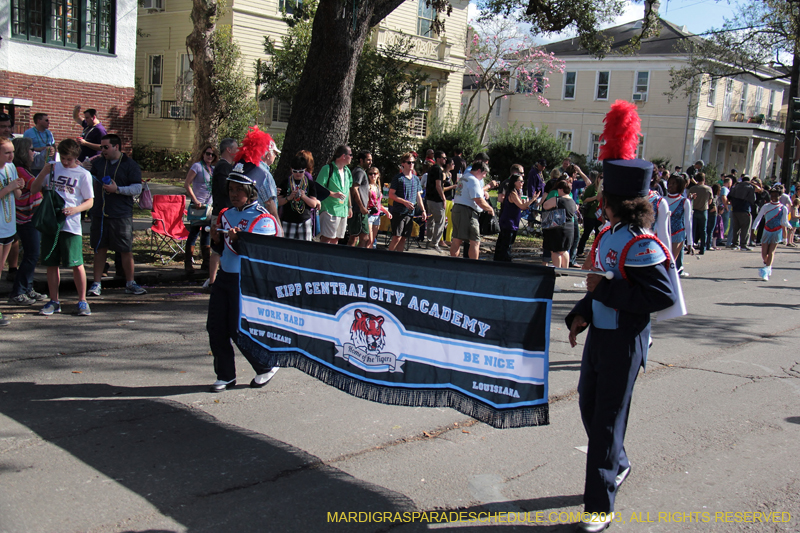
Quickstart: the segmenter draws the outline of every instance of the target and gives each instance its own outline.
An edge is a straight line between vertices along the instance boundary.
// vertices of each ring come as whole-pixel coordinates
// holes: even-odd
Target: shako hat
[[[639,134],[641,127],[641,122],[637,112],[635,104],[617,99],[604,119],[605,127],[600,139],[606,142],[600,149],[599,159],[603,161],[604,191],[612,195],[624,197],[644,197],[648,195],[653,172],[653,165],[649,162],[635,157],[639,141]]]
[[[240,159],[234,166],[226,180],[248,185],[256,186],[255,176],[256,172],[260,172],[259,166]]]

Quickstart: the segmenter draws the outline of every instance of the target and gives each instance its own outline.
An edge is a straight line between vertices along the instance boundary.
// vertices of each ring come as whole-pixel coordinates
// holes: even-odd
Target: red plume
[[[641,128],[641,123],[635,104],[618,99],[611,107],[604,120],[605,124],[604,130],[600,138],[607,143],[601,147],[598,159],[619,159],[628,160],[635,159],[639,140],[639,135]]]
[[[243,140],[239,149],[235,156],[235,161],[239,161],[243,159],[247,162],[258,165],[262,158],[267,151],[273,141],[272,137],[267,133],[262,131],[256,126],[252,126]]]

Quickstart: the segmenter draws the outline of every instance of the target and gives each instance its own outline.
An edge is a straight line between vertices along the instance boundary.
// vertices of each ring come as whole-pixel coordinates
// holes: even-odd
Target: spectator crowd
[[[589,239],[605,226],[602,172],[584,170],[567,157],[549,171],[546,159],[535,160],[526,175],[523,164],[514,164],[502,182],[490,180],[489,158],[481,152],[468,163],[459,148],[450,158],[444,151],[431,149],[421,158],[411,150],[399,157],[397,174],[382,178],[368,149],[354,154],[348,145],[337,146],[330,161],[319,167],[306,149],[289,156],[290,175],[274,177],[271,168],[281,152],[270,136],[253,128],[244,140],[225,138],[216,146],[205,146],[189,169],[184,184],[189,204],[189,236],[185,243],[184,268],[193,277],[198,238],[203,271],[209,272],[204,288],[214,285],[220,266],[220,255],[211,242],[221,212],[231,207],[228,177],[245,156],[257,161],[250,173],[258,202],[279,225],[284,238],[375,248],[380,230],[388,232],[388,250],[402,253],[414,237],[421,246],[455,257],[479,258],[482,235],[497,234],[493,260],[511,262],[513,245],[521,228],[543,235],[541,263],[561,268],[582,267]],[[75,315],[92,314],[85,296],[101,296],[109,252],[114,252],[117,275],[126,278],[125,293],[136,295],[147,293],[135,280],[133,253],[133,201],[142,191],[142,173],[138,164],[126,154],[120,136],[106,131],[96,110],[74,107],[72,116],[82,133],[55,143],[46,113],[35,113],[32,126],[21,137],[12,138],[10,116],[0,113],[0,256],[14,285],[8,303],[24,306],[45,302],[39,312],[44,315],[62,312],[58,294],[59,266],[72,268],[78,295]],[[680,165],[670,171],[663,165],[654,167],[649,198],[656,220],[651,230],[670,248],[681,276],[688,276],[684,255],[701,255],[724,248],[746,251],[761,245],[763,265],[759,277],[768,280],[778,244],[793,247],[800,216],[796,185],[787,190],[780,184],[770,187],[759,178],[732,172],[714,179],[707,179],[704,161],[697,161],[684,172]],[[53,191],[62,198],[64,220],[55,237],[38,232],[32,216],[43,199],[42,191]],[[94,255],[92,284],[88,285],[83,265],[81,217],[90,216],[89,242]],[[48,296],[33,289],[33,273],[39,260],[48,270]],[[0,314],[0,326],[9,323]]]

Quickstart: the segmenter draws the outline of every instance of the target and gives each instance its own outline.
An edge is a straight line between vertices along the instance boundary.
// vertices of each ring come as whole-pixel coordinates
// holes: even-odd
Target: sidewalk
[[[155,259],[155,263],[134,263],[135,281],[146,288],[161,284],[186,282],[190,281],[184,269],[182,261],[163,265]],[[110,275],[102,279],[103,288],[123,288],[125,284],[124,277],[116,278],[114,270],[114,254],[110,252],[107,259],[111,270]],[[38,264],[34,276],[34,288],[37,292],[48,294],[46,267]],[[61,268],[61,281],[59,291],[68,294],[74,293],[75,289],[71,269]],[[185,191],[182,187],[159,184],[149,184],[152,194],[184,195]],[[7,273],[4,268],[0,282],[0,298],[4,302],[12,290],[12,283],[5,280]],[[431,255],[446,255],[419,246],[416,240],[412,240],[406,253],[419,253]],[[133,223],[134,232],[143,232],[150,228],[152,221],[148,218],[134,218]],[[87,257],[84,266],[87,278],[87,288],[91,285],[93,278],[93,266],[91,257]],[[199,265],[195,265],[195,273],[193,281],[202,283],[207,277],[207,272],[198,270]],[[89,235],[90,221],[84,221],[82,227],[84,235]],[[382,249],[386,240],[383,236],[379,236],[378,244]]]
[[[181,263],[176,263],[165,265],[158,263],[136,263],[134,267],[135,279],[140,285],[149,286],[166,283],[185,282],[188,278]],[[108,261],[111,266],[110,276],[103,278],[102,283],[104,288],[121,288],[125,286],[125,278],[116,278],[113,271],[114,267],[114,253],[109,253]],[[46,268],[38,263],[34,277],[34,288],[37,292],[48,294]],[[182,195],[186,192],[182,187],[152,183],[148,183],[152,194]],[[69,294],[75,291],[71,269],[61,268],[61,281],[59,291]],[[12,289],[12,283],[6,280],[7,271],[4,267],[0,281],[0,298],[7,299]],[[152,221],[148,218],[134,218],[133,223],[134,232],[141,232],[150,228]],[[87,277],[87,289],[93,279],[93,266],[90,257],[84,265]],[[204,281],[208,273],[200,273],[195,266],[195,280]],[[89,235],[90,222],[85,220],[82,224],[83,235]]]

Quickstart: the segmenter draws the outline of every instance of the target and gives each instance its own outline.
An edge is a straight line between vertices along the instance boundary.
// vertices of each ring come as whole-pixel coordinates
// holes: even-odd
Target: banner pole
[[[553,267],[554,271],[564,275],[584,276],[590,273],[601,275],[609,280],[613,279],[614,275],[611,271],[606,272],[592,271],[580,269],[568,268],[561,268]]]

